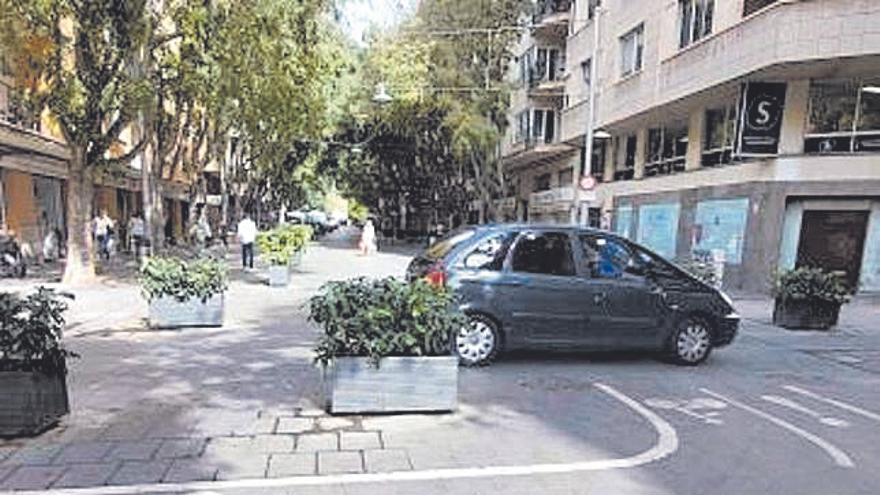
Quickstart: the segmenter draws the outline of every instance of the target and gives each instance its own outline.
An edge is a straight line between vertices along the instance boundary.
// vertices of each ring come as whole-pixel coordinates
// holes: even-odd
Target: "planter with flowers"
[[[219,260],[207,257],[197,258],[189,261],[176,257],[150,257],[144,263],[140,272],[141,291],[149,303],[149,323],[151,327],[160,328],[194,327],[199,326],[222,326],[224,313],[224,300],[223,295],[227,287],[227,278],[225,264]]]
[[[773,323],[778,326],[791,329],[813,329],[826,330],[837,324],[841,305],[849,301],[850,292],[841,275],[818,268],[803,267],[781,273],[775,282],[774,289],[775,303],[773,315]]]

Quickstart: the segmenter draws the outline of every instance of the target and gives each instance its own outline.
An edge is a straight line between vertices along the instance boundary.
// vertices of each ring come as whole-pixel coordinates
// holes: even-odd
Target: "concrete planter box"
[[[837,324],[839,316],[840,304],[819,300],[784,300],[777,298],[774,305],[773,320],[774,325],[789,329],[820,330],[827,330]]]
[[[297,268],[302,265],[303,255],[303,250],[299,250],[292,255],[290,261],[290,268]]]
[[[0,375],[0,437],[34,436],[57,424],[61,417],[69,413],[69,402],[65,374],[49,375],[38,372],[12,371],[2,371]]]
[[[204,301],[200,299],[191,299],[182,302],[172,297],[162,297],[149,302],[149,323],[152,328],[205,327],[218,327],[223,325],[224,307],[224,298],[222,294],[217,294]]]
[[[268,284],[272,287],[285,287],[289,284],[290,278],[290,269],[288,265],[270,265],[268,268]]]
[[[324,396],[330,413],[374,413],[451,411],[457,408],[458,376],[458,358],[451,356],[432,357],[386,357],[381,360],[377,369],[367,358],[357,357],[338,357],[324,369]]]

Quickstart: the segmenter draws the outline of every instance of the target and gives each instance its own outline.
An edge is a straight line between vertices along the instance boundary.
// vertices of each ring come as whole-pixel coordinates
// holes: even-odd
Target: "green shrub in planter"
[[[439,356],[451,354],[451,336],[468,322],[465,315],[457,309],[453,293],[444,288],[430,285],[422,281],[407,283],[391,277],[377,280],[362,278],[327,283],[322,288],[320,294],[311,298],[309,319],[321,326],[323,333],[315,347],[316,361],[326,365],[335,358],[345,356],[367,357],[375,365],[385,356]]]
[[[30,435],[39,433],[57,422],[59,418],[70,411],[66,383],[67,359],[77,355],[62,346],[62,332],[65,321],[64,314],[68,308],[67,299],[72,299],[72,295],[41,287],[37,291],[24,297],[12,293],[0,292],[0,437]]]
[[[204,302],[215,295],[222,294],[227,288],[228,283],[225,262],[212,258],[199,258],[189,261],[175,257],[151,257],[144,262],[140,271],[140,280],[142,292],[145,298],[150,301],[164,297],[170,297],[180,302],[187,301],[191,299],[198,299]]]
[[[827,329],[837,323],[840,306],[850,301],[850,291],[841,275],[819,268],[802,267],[780,273],[774,283],[775,306],[773,318],[775,324],[788,328],[802,328]]]
[[[711,286],[715,287],[718,282],[715,268],[712,262],[697,258],[680,259],[676,261],[676,265],[689,273],[701,281]]]
[[[287,265],[296,254],[304,250],[312,235],[312,231],[311,227],[303,225],[284,225],[268,231],[262,232],[258,235],[256,242],[260,254],[266,261],[272,265]]]

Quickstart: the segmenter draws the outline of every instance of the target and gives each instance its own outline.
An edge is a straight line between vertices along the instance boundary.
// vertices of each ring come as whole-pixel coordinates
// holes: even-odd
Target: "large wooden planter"
[[[290,268],[286,265],[270,265],[268,269],[268,284],[272,287],[285,287],[289,284],[290,278]]]
[[[205,327],[217,327],[222,326],[224,313],[224,299],[222,294],[217,294],[204,301],[200,299],[190,299],[182,302],[172,297],[162,297],[149,302],[149,323],[152,328]]]
[[[840,304],[819,300],[784,299],[776,298],[773,316],[773,324],[788,329],[825,330],[837,325],[840,309]]]
[[[70,412],[65,374],[49,375],[38,372],[10,371],[1,371],[0,376],[0,437],[34,436],[57,424],[61,417]]]
[[[338,357],[324,369],[324,396],[330,413],[374,413],[451,411],[457,408],[458,376],[458,358],[451,356],[433,357],[387,357],[382,359],[377,369],[367,358],[355,357]]]

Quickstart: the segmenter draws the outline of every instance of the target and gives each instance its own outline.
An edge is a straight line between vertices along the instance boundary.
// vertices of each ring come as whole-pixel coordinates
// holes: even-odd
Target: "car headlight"
[[[734,309],[734,303],[731,297],[721,290],[718,290],[718,293],[724,302],[732,309]]]

